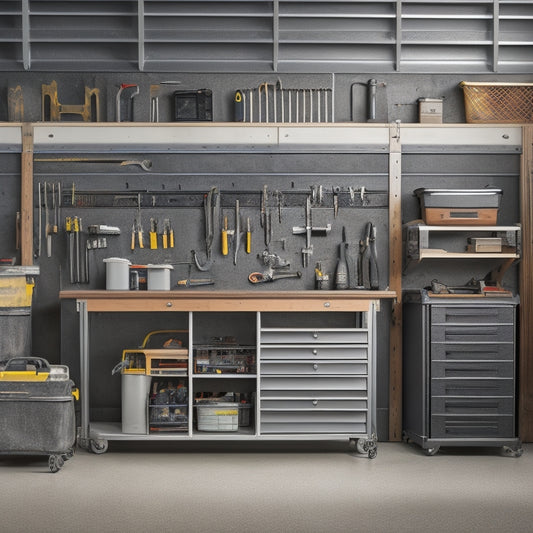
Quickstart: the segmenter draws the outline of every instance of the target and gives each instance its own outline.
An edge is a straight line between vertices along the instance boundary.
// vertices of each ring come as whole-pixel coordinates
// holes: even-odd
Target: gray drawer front
[[[513,416],[465,416],[443,415],[433,415],[431,418],[431,438],[437,438],[441,437],[450,438],[509,438],[514,437],[515,433]]]
[[[261,411],[261,433],[335,433],[366,432],[367,418],[366,412],[354,411],[314,411]]]
[[[292,400],[280,399],[261,399],[261,408],[262,412],[265,410],[300,410],[319,411],[324,410],[328,411],[333,410],[357,410],[362,411],[367,410],[368,406],[368,402],[364,399],[360,400],[344,400],[340,399],[336,400],[314,398],[316,399],[296,399]]]
[[[443,344],[435,343],[431,344],[431,356],[432,360],[458,361],[463,360],[479,361],[484,360],[513,360],[515,355],[515,345],[512,343],[463,344],[459,344],[447,343]]]
[[[295,346],[290,344],[283,346],[271,346],[269,345],[261,346],[261,360],[282,359],[303,359],[307,360],[318,359],[368,359],[368,354],[367,347],[359,345],[331,345],[319,346],[315,345],[303,346]]]
[[[476,398],[444,398],[440,397],[431,399],[431,409],[433,414],[467,415],[468,414],[491,415],[512,415],[514,412],[514,407],[515,401],[513,397]]]
[[[263,329],[261,332],[261,344],[278,343],[314,344],[327,343],[331,344],[346,343],[368,343],[368,335],[367,330],[363,329]]]
[[[261,376],[261,390],[323,390],[327,391],[332,390],[367,390],[367,377],[343,377],[315,376],[295,377],[275,376],[269,377]]]
[[[433,361],[431,365],[431,374],[432,378],[478,378],[482,377],[503,378],[513,378],[514,374],[514,366],[513,361],[503,362],[487,362]]]
[[[355,435],[359,434],[363,435],[367,434],[367,423],[328,423],[308,422],[300,423],[270,422],[266,423],[262,422],[260,430],[261,434],[338,434],[344,434]]]
[[[367,400],[367,390],[344,390],[340,389],[336,390],[308,390],[304,389],[298,390],[262,390],[261,392],[261,401],[272,399],[290,399],[288,400],[297,399],[313,400],[316,399],[346,399]]]
[[[318,360],[314,361],[270,361],[261,363],[261,375],[280,375],[284,374],[301,375],[313,374],[314,375],[334,375],[338,374],[349,375],[366,375],[368,371],[368,366],[366,362],[355,362],[328,360]]]
[[[431,380],[431,396],[471,396],[475,397],[480,396],[514,396],[514,379],[493,379],[489,378],[483,379],[454,379],[436,378]]]
[[[431,330],[431,342],[443,343],[444,342],[449,343],[470,342],[477,343],[481,342],[496,343],[506,342],[511,343],[514,339],[514,327],[511,325],[501,325],[496,324],[492,325],[478,325],[474,326],[464,325],[432,325]]]
[[[441,307],[433,305],[431,309],[431,319],[433,324],[437,323],[446,324],[492,324],[497,323],[501,324],[505,323],[510,324],[514,324],[514,306],[506,306],[502,307],[492,306],[483,307],[479,306],[467,307]]]

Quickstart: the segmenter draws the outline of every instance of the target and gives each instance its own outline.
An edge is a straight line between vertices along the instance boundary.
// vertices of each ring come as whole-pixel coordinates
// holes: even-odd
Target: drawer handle
[[[317,406],[318,404],[318,399],[317,401],[316,399],[312,401],[313,406]]]
[[[313,368],[315,371],[318,370],[318,364],[314,363],[316,364],[313,364]]]
[[[317,349],[313,349],[312,351],[313,355],[317,355],[318,354],[318,350]]]
[[[313,333],[313,338],[318,339],[318,333],[316,332]]]

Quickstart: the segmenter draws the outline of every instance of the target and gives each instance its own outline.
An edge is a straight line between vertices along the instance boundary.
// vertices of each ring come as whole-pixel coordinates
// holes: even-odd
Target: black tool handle
[[[49,363],[46,359],[37,357],[16,357],[8,360],[5,367],[5,371],[25,371],[28,365],[36,366],[36,373],[43,372],[50,372],[50,367]]]
[[[234,97],[234,122],[244,122],[245,118],[244,116],[245,110],[245,100],[243,92],[240,90],[236,90]]]

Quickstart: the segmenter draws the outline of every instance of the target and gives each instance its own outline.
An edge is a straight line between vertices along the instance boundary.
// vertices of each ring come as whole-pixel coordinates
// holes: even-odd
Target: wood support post
[[[396,298],[392,303],[390,333],[389,371],[389,441],[400,441],[402,432],[402,247],[401,204],[401,152],[400,123],[390,127],[389,142],[390,149],[389,154],[389,289],[396,292]]]
[[[520,191],[522,234],[522,257],[520,265],[519,293],[520,297],[519,316],[520,329],[519,352],[519,407],[518,411],[519,421],[519,437],[526,442],[533,442],[533,328],[530,320],[533,315],[533,168],[533,126],[523,126],[523,149],[521,161],[520,186]]]
[[[21,265],[25,266],[29,266],[33,265],[33,125],[25,122],[22,126],[22,143],[21,166],[21,201],[20,210],[21,214],[20,231]]]

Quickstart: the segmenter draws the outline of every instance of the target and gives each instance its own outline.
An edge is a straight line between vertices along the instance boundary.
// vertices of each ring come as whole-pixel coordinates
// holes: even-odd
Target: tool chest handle
[[[27,369],[27,365],[31,365],[35,366],[36,373],[45,372],[50,373],[50,367],[49,363],[46,359],[38,357],[16,357],[8,360],[5,366],[5,371],[24,371]]]

